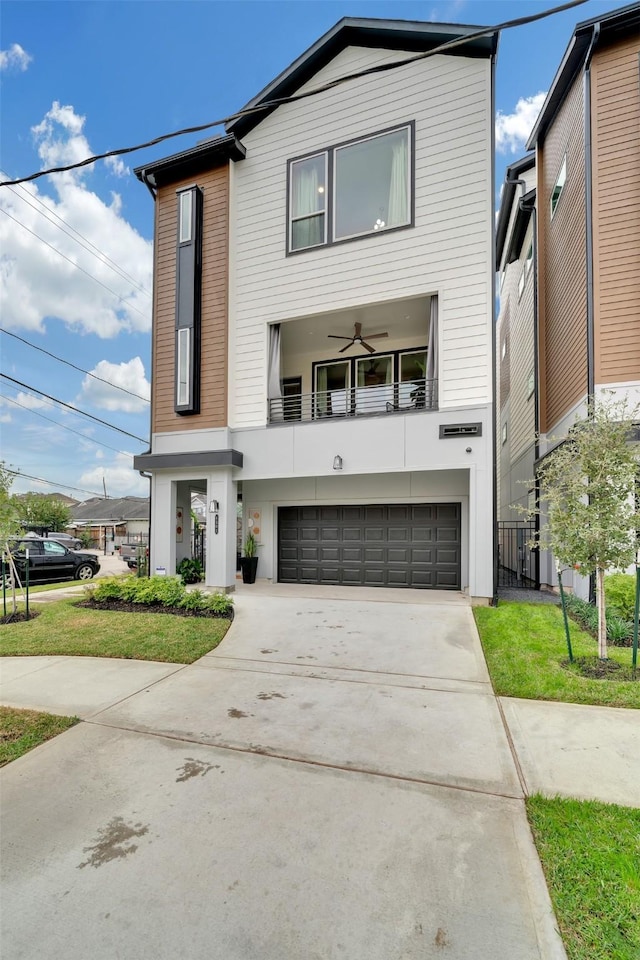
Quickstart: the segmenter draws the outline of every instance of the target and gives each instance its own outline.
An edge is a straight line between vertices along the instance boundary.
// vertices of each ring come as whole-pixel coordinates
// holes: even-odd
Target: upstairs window
[[[198,414],[200,407],[200,341],[203,195],[199,187],[194,185],[177,190],[176,285],[175,312],[175,344],[174,411],[181,415]]]
[[[552,219],[555,212],[566,181],[566,155],[565,155],[555,184],[550,199],[550,213]]]
[[[410,226],[412,221],[412,124],[333,147],[314,155],[291,161],[289,165],[289,222],[288,251],[293,252],[382,232],[389,229]]]

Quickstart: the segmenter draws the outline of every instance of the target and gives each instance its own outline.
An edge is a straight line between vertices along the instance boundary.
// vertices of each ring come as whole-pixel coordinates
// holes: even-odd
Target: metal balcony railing
[[[317,391],[313,394],[289,396],[268,400],[268,423],[277,423],[297,421],[301,422],[409,412],[421,410],[436,410],[438,406],[438,380],[418,380],[411,382],[401,382],[372,386],[366,386],[324,391]]]

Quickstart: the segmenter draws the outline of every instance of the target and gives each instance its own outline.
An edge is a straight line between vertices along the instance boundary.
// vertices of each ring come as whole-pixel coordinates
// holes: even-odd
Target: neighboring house
[[[249,103],[252,112],[229,123],[226,135],[135,170],[156,199],[151,449],[134,460],[136,468],[152,474],[151,566],[172,570],[190,548],[181,526],[194,492],[207,493],[206,581],[211,587],[234,588],[236,564],[236,503],[241,489],[245,525],[258,539],[258,576],[284,582],[454,589],[485,599],[494,594],[494,533],[492,355],[493,282],[492,144],[496,32],[457,46],[449,52],[352,79],[324,92],[275,107],[269,101],[304,93],[344,76],[401,61],[477,31],[477,27],[344,18]]]
[[[640,5],[636,3],[577,25],[527,145],[535,153],[508,167],[498,220],[496,258],[502,287],[497,333],[497,356],[499,389],[499,521],[515,519],[511,504],[524,504],[532,494],[532,484],[518,482],[534,477],[534,464],[586,409],[588,398],[609,389],[640,403]],[[557,579],[547,552],[540,562],[540,583],[552,587]],[[583,595],[588,589],[584,578],[575,577],[574,588]]]
[[[69,529],[77,536],[88,530],[93,545],[100,549],[105,549],[110,542],[116,545],[130,541],[147,541],[149,531],[149,498],[129,496],[122,498],[92,498],[71,507],[72,519]]]

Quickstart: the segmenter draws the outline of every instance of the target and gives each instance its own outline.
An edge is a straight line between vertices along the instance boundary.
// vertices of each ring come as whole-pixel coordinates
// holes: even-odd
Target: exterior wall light
[[[342,470],[343,464],[343,458],[339,455],[335,455],[333,462],[333,470],[338,471]]]

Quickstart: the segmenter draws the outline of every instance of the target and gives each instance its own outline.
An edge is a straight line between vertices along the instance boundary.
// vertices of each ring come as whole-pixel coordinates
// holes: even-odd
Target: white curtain
[[[404,134],[401,139],[393,145],[389,195],[387,226],[394,226],[408,222],[408,143]]]
[[[269,329],[268,374],[268,381],[267,385],[269,402],[270,416],[270,421],[283,419],[283,401],[281,381],[281,324],[272,324]]]
[[[437,295],[432,295],[430,299],[430,314],[429,335],[426,370],[426,392],[425,394],[427,407],[437,407],[438,352],[438,299]]]
[[[328,396],[327,392],[328,382],[328,374],[327,367],[316,367],[315,415],[320,416],[326,415],[328,407]]]
[[[297,218],[293,226],[294,234],[294,249],[318,244],[323,241],[324,216],[312,216],[319,212],[319,179],[317,166],[311,165],[305,166],[301,164],[295,170],[293,181],[293,205],[292,209],[293,217]],[[299,219],[307,216],[309,219]]]

